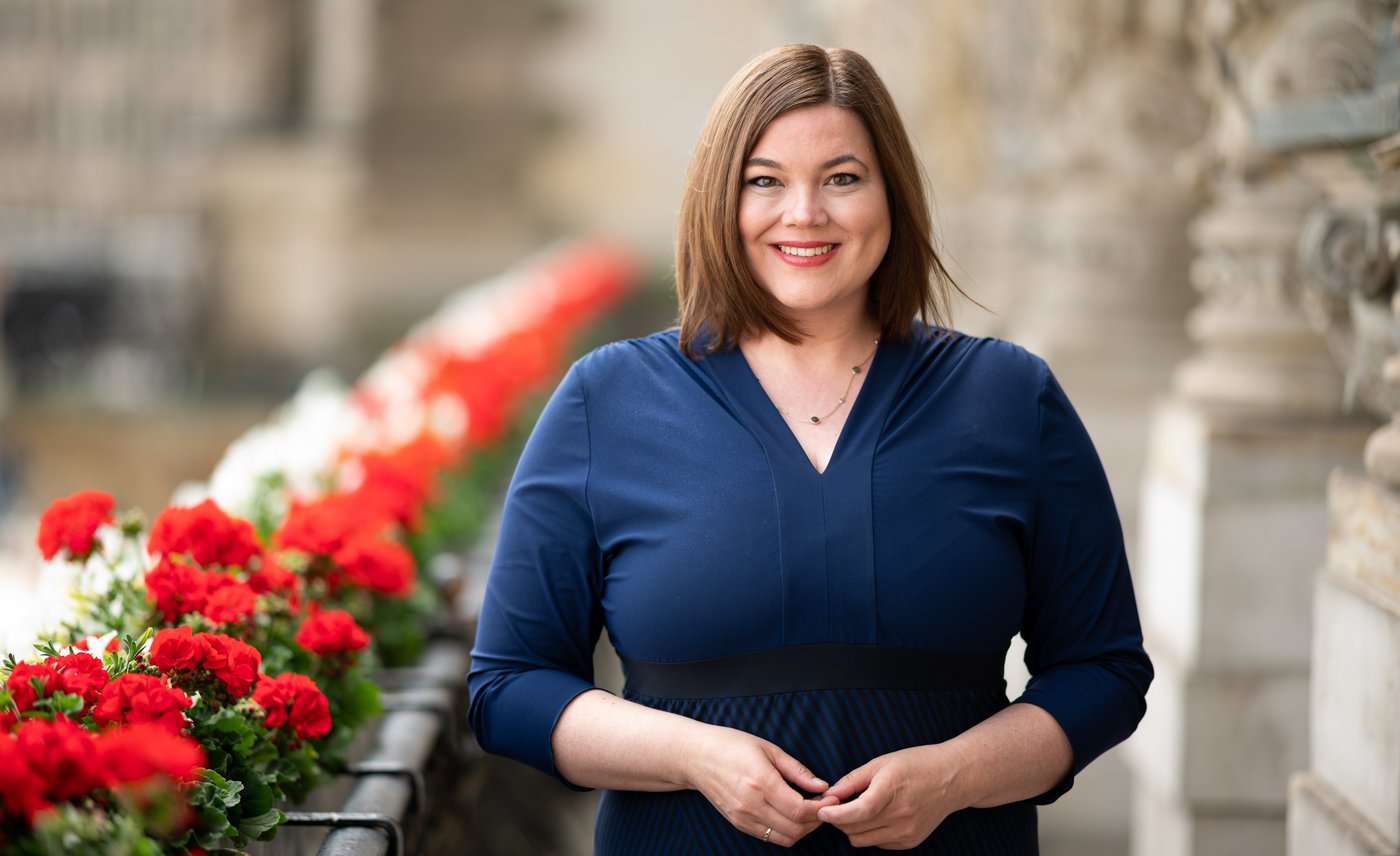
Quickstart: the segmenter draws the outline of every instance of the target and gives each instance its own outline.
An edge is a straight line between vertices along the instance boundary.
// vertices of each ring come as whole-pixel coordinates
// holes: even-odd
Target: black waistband
[[[1003,652],[992,655],[943,654],[905,648],[842,644],[815,644],[778,648],[706,660],[677,663],[658,663],[621,657],[628,692],[660,698],[720,698],[827,689],[1005,690]]]

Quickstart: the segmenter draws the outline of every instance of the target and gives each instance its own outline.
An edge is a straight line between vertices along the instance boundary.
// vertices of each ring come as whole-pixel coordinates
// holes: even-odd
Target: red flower
[[[63,717],[58,717],[53,720],[34,719],[23,721],[15,731],[15,739],[26,763],[38,782],[40,796],[52,802],[60,802],[84,795],[103,784],[101,767],[93,763],[94,735]]]
[[[147,589],[147,598],[155,607],[165,622],[172,623],[182,615],[202,609],[208,597],[208,585],[205,572],[191,566],[173,561],[166,557],[162,557],[156,567],[146,573],[144,578]]]
[[[301,550],[314,555],[331,555],[338,551],[351,539],[357,536],[380,534],[391,522],[382,510],[365,504],[353,494],[331,494],[309,503],[294,503],[280,529],[274,536],[274,542],[283,547]]]
[[[49,806],[49,802],[40,795],[42,783],[30,768],[17,740],[9,734],[0,733],[0,826],[7,816],[18,817],[30,822],[35,814]]]
[[[149,659],[152,665],[163,672],[194,670],[200,666],[204,655],[204,648],[194,636],[188,626],[163,629],[154,634],[149,651]]]
[[[255,608],[256,595],[249,585],[235,580],[227,574],[212,574],[210,581],[210,595],[199,612],[216,624],[238,623],[251,616]]]
[[[413,559],[408,550],[399,544],[375,537],[361,537],[352,541],[334,554],[333,560],[353,583],[383,594],[400,596],[409,594],[414,588],[416,577]]]
[[[377,509],[384,517],[396,521],[410,529],[416,528],[422,508],[434,493],[436,472],[447,462],[447,453],[442,444],[430,437],[423,437],[390,453],[369,453],[358,459],[363,472],[363,482],[350,493],[367,506]]]
[[[368,645],[369,637],[348,613],[342,610],[325,610],[313,614],[302,624],[295,637],[295,641],[303,648],[322,657],[361,650]]]
[[[37,539],[38,546],[45,560],[52,559],[61,549],[67,549],[70,558],[85,559],[92,551],[96,531],[100,526],[113,521],[114,500],[109,494],[97,491],[81,491],[69,497],[54,501],[41,516]]]
[[[329,732],[332,724],[326,697],[309,677],[293,673],[285,673],[276,677],[265,676],[260,679],[252,699],[266,711],[264,725],[271,729],[287,726],[301,739],[310,739],[323,736]]]
[[[199,633],[196,637],[204,648],[202,663],[203,667],[213,672],[224,684],[233,698],[245,697],[258,678],[258,670],[261,664],[261,654],[252,645],[222,634]]]
[[[180,689],[172,686],[162,678],[138,673],[126,673],[111,681],[104,690],[92,713],[94,721],[100,726],[116,724],[148,724],[159,727],[172,734],[179,734],[188,724],[184,711],[193,705],[193,700]]]
[[[258,570],[248,575],[247,583],[255,593],[260,595],[272,592],[284,594],[294,599],[300,585],[300,579],[283,565],[273,554],[265,554]]]
[[[99,766],[105,771],[108,784],[141,782],[155,775],[162,775],[176,782],[190,782],[199,777],[199,771],[206,763],[203,747],[196,741],[155,725],[139,724],[105,731],[98,738]]]
[[[6,681],[6,687],[11,694],[12,700],[20,712],[31,710],[40,697],[49,697],[62,686],[56,670],[49,664],[33,664],[21,662],[17,664]],[[33,683],[37,679],[42,686],[42,692],[36,692]]]
[[[58,674],[58,689],[66,693],[82,697],[86,707],[91,708],[110,679],[108,674],[101,660],[89,654],[82,652],[45,659],[45,664],[53,668]]]
[[[150,554],[164,557],[174,553],[187,555],[197,564],[203,566],[214,564],[245,567],[251,558],[261,554],[261,547],[251,522],[242,519],[230,517],[210,499],[192,507],[167,507],[157,518],[151,528],[147,548]]]

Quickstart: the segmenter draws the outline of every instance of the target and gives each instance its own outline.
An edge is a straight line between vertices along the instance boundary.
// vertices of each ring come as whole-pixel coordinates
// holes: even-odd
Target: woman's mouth
[[[779,251],[785,255],[807,258],[826,255],[832,251],[836,245],[828,243],[817,245],[799,245],[779,244],[775,245]]]

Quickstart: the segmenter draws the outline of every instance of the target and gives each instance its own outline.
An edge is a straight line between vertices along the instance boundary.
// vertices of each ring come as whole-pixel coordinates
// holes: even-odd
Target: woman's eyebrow
[[[826,170],[847,162],[853,162],[868,170],[869,166],[853,154],[844,154],[833,158],[821,164],[820,169]],[[781,165],[777,162],[767,158],[757,157],[751,157],[745,163],[745,167],[761,167],[773,169],[780,169]]]

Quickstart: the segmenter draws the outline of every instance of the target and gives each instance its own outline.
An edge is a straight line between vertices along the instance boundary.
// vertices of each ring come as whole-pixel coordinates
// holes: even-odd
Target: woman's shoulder
[[[913,340],[917,363],[921,370],[956,373],[992,384],[1032,385],[1037,387],[1045,382],[1050,370],[1045,361],[1021,345],[992,336],[970,334],[951,328],[930,328],[918,323]]]
[[[590,379],[595,376],[605,376],[637,369],[639,365],[661,361],[671,361],[681,356],[678,346],[678,329],[670,328],[644,336],[617,340],[599,346],[586,353],[575,362],[575,370],[587,373]]]

